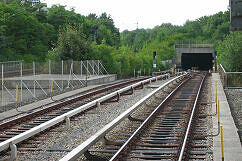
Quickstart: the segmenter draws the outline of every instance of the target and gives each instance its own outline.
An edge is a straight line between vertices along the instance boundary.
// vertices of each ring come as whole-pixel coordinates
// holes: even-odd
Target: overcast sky
[[[122,31],[126,29],[131,30],[136,29],[138,21],[138,28],[152,28],[163,23],[171,23],[175,25],[182,25],[188,20],[194,20],[202,16],[211,15],[220,11],[226,11],[229,4],[229,0],[41,0],[41,2],[47,3],[48,7],[50,7],[54,4],[58,4],[65,5],[69,8],[74,7],[76,12],[86,16],[90,13],[95,13],[99,15],[104,12],[110,14],[115,23],[115,26]]]

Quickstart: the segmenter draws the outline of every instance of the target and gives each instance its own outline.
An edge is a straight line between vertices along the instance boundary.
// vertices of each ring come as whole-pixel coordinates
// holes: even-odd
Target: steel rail
[[[147,126],[147,125],[150,120],[155,114],[166,100],[172,95],[172,93],[168,96],[167,96],[149,116],[139,127],[131,136],[125,143],[115,154],[109,161],[114,161],[119,160],[124,151],[127,150],[128,145],[133,142],[134,142],[133,140],[138,134],[139,136],[139,134],[143,128],[143,127]],[[193,117],[195,111],[194,107],[196,107],[197,100],[199,95],[200,91],[204,78],[201,81],[200,85],[197,92],[196,98],[194,99],[194,103],[191,114],[190,116]],[[181,83],[177,88],[172,91],[173,92],[179,88],[184,82],[185,84],[185,81]],[[186,133],[185,132],[186,136],[183,138],[187,138],[188,134]],[[191,122],[188,126],[190,127],[191,126]],[[185,145],[183,142],[182,145]],[[180,149],[184,149],[186,148],[182,148]],[[190,129],[189,127],[188,132]],[[180,152],[179,154],[181,154]],[[190,121],[190,118],[189,119]],[[187,130],[186,131],[187,133]]]
[[[149,83],[158,79],[169,76],[169,74],[159,76],[151,78],[134,84],[121,89],[104,96],[86,104],[79,107],[62,115],[56,117],[46,122],[20,134],[0,143],[0,152],[6,150],[11,147],[11,146],[19,143],[43,131],[53,126],[57,125],[57,124],[66,120],[66,118],[69,118],[78,114],[92,107],[118,95],[122,93],[133,89],[144,84]]]
[[[187,79],[185,80],[174,89],[172,90],[170,94],[163,99],[163,100],[155,109],[144,121],[138,128],[129,138],[115,154],[109,161],[119,160],[117,159],[119,158],[121,153],[125,151],[128,146],[132,141],[141,131],[148,123],[151,119],[157,112],[166,101],[180,88],[178,87],[180,87],[189,79]]]
[[[101,89],[97,89],[101,86],[94,88],[94,91],[91,91],[92,89],[87,90],[86,93],[82,92],[80,92],[85,94],[76,94],[71,96],[64,99],[58,100],[53,100],[52,104],[51,105],[47,104],[48,106],[45,108],[39,110],[17,118],[12,120],[7,121],[2,123],[0,123],[0,131],[5,129],[10,126],[14,124],[16,124],[16,122],[20,122],[24,121],[29,118],[35,117],[39,115],[43,114],[49,111],[57,109],[57,108],[62,107],[75,102],[82,100],[82,99],[90,97],[96,94],[99,94],[117,87],[122,86],[140,81],[142,81],[150,78],[144,78],[137,80],[133,80],[119,83],[106,87],[105,87]],[[2,121],[1,119],[0,121]]]
[[[186,145],[189,135],[190,130],[192,125],[193,118],[197,105],[197,103],[200,93],[204,80],[206,76],[207,75],[203,76],[203,77],[198,90],[195,101],[194,102],[191,114],[189,119],[189,123],[188,123],[185,135],[182,146],[180,152],[179,156],[178,161],[182,161],[184,154]]]
[[[135,104],[127,110],[124,112],[111,122],[106,125],[100,130],[95,134],[81,144],[61,159],[59,160],[62,161],[73,161],[77,159],[83,153],[89,148],[93,145],[115,127],[132,113],[141,105],[146,102],[146,100],[153,96],[155,94],[160,90],[165,87],[172,82],[178,80],[176,79],[181,79],[185,77],[186,74],[182,74],[184,75],[178,76],[167,82],[149,94]]]

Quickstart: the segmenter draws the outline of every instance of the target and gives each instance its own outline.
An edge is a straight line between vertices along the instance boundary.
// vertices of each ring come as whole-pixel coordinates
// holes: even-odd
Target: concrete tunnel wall
[[[185,70],[190,69],[193,67],[197,67],[200,70],[207,70],[212,69],[215,61],[215,50],[212,48],[176,48],[176,52],[177,56],[176,61],[176,66]]]

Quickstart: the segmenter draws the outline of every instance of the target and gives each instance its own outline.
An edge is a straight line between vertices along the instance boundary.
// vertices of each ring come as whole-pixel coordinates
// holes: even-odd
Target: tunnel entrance
[[[188,69],[192,69],[192,67],[196,67],[200,70],[207,70],[212,69],[213,65],[213,58],[212,53],[182,53],[181,60],[181,64],[182,68],[186,70]]]

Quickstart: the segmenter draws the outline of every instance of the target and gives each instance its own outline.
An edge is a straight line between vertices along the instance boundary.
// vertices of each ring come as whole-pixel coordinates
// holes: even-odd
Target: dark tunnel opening
[[[213,65],[213,58],[212,53],[182,53],[181,61],[181,65],[183,69],[187,70],[188,69],[192,69],[192,67],[196,67],[200,70],[207,70],[212,69]]]

